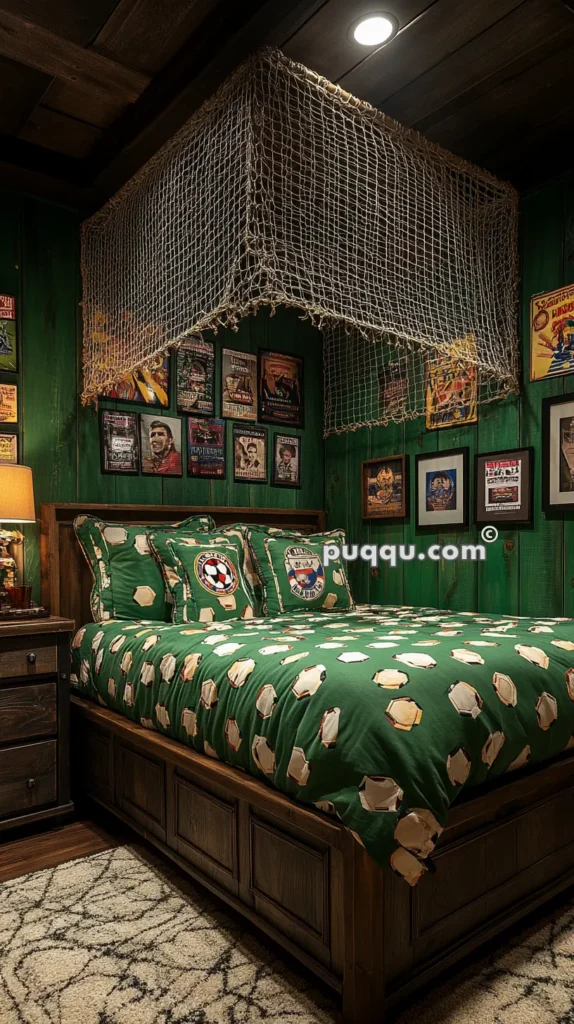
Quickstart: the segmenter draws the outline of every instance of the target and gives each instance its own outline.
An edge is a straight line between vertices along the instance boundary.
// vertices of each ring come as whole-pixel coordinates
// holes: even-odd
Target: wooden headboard
[[[40,507],[41,539],[42,604],[53,614],[75,620],[77,626],[92,620],[89,598],[92,585],[92,576],[73,531],[73,520],[80,514],[96,515],[107,521],[145,525],[176,522],[196,514],[209,514],[219,526],[239,522],[256,523],[308,532],[321,532],[325,526],[325,514],[322,510],[272,509],[237,507],[202,507],[159,505],[118,505],[67,503],[42,503]]]

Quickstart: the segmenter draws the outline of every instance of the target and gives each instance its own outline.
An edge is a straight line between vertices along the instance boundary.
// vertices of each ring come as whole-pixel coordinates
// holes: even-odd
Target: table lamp
[[[18,464],[0,462],[0,524],[13,523],[32,523],[36,521],[33,487],[32,471],[29,467]],[[30,587],[18,586],[16,579],[9,587],[10,565],[11,559],[3,557],[1,569],[6,582],[6,590],[10,595],[12,607],[17,608],[25,608],[30,606]],[[12,540],[22,542],[21,535],[15,534]]]

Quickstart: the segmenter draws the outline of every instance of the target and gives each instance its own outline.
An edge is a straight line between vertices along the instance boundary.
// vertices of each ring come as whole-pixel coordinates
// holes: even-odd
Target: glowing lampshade
[[[36,522],[34,499],[32,471],[29,467],[17,464],[0,462],[0,522],[24,523],[25,522]]]

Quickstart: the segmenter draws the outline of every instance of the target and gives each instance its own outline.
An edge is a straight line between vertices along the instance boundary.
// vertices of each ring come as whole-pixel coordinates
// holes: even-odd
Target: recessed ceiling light
[[[375,46],[387,41],[396,33],[398,25],[396,20],[393,16],[386,13],[372,14],[358,21],[353,28],[353,36],[356,42],[365,46]]]

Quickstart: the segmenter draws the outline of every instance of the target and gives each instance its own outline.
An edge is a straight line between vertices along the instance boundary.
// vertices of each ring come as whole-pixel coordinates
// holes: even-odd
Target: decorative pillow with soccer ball
[[[248,539],[257,573],[261,581],[263,594],[262,604],[263,614],[271,616],[299,611],[347,611],[355,607],[343,563],[340,558],[325,565],[323,551],[324,544],[336,544],[342,547],[345,543],[345,533],[339,530],[324,534],[303,535],[272,528],[255,527],[249,530]]]
[[[172,619],[174,623],[226,621],[232,619],[247,619],[254,617],[254,595],[242,571],[243,554],[240,539],[235,543],[221,539],[207,539],[198,533],[195,537],[189,534],[180,537],[152,533],[150,537],[150,545],[156,561],[161,567],[164,578],[173,600]]]
[[[112,618],[169,622],[171,618],[171,607],[167,600],[165,584],[162,575],[151,554],[147,538],[151,531],[168,535],[183,531],[207,532],[215,526],[210,516],[193,516],[180,523],[150,527],[139,525],[106,522],[92,516],[80,515],[74,520],[74,529],[79,543],[92,572],[94,583],[91,594],[91,608],[94,621],[101,622]]]

